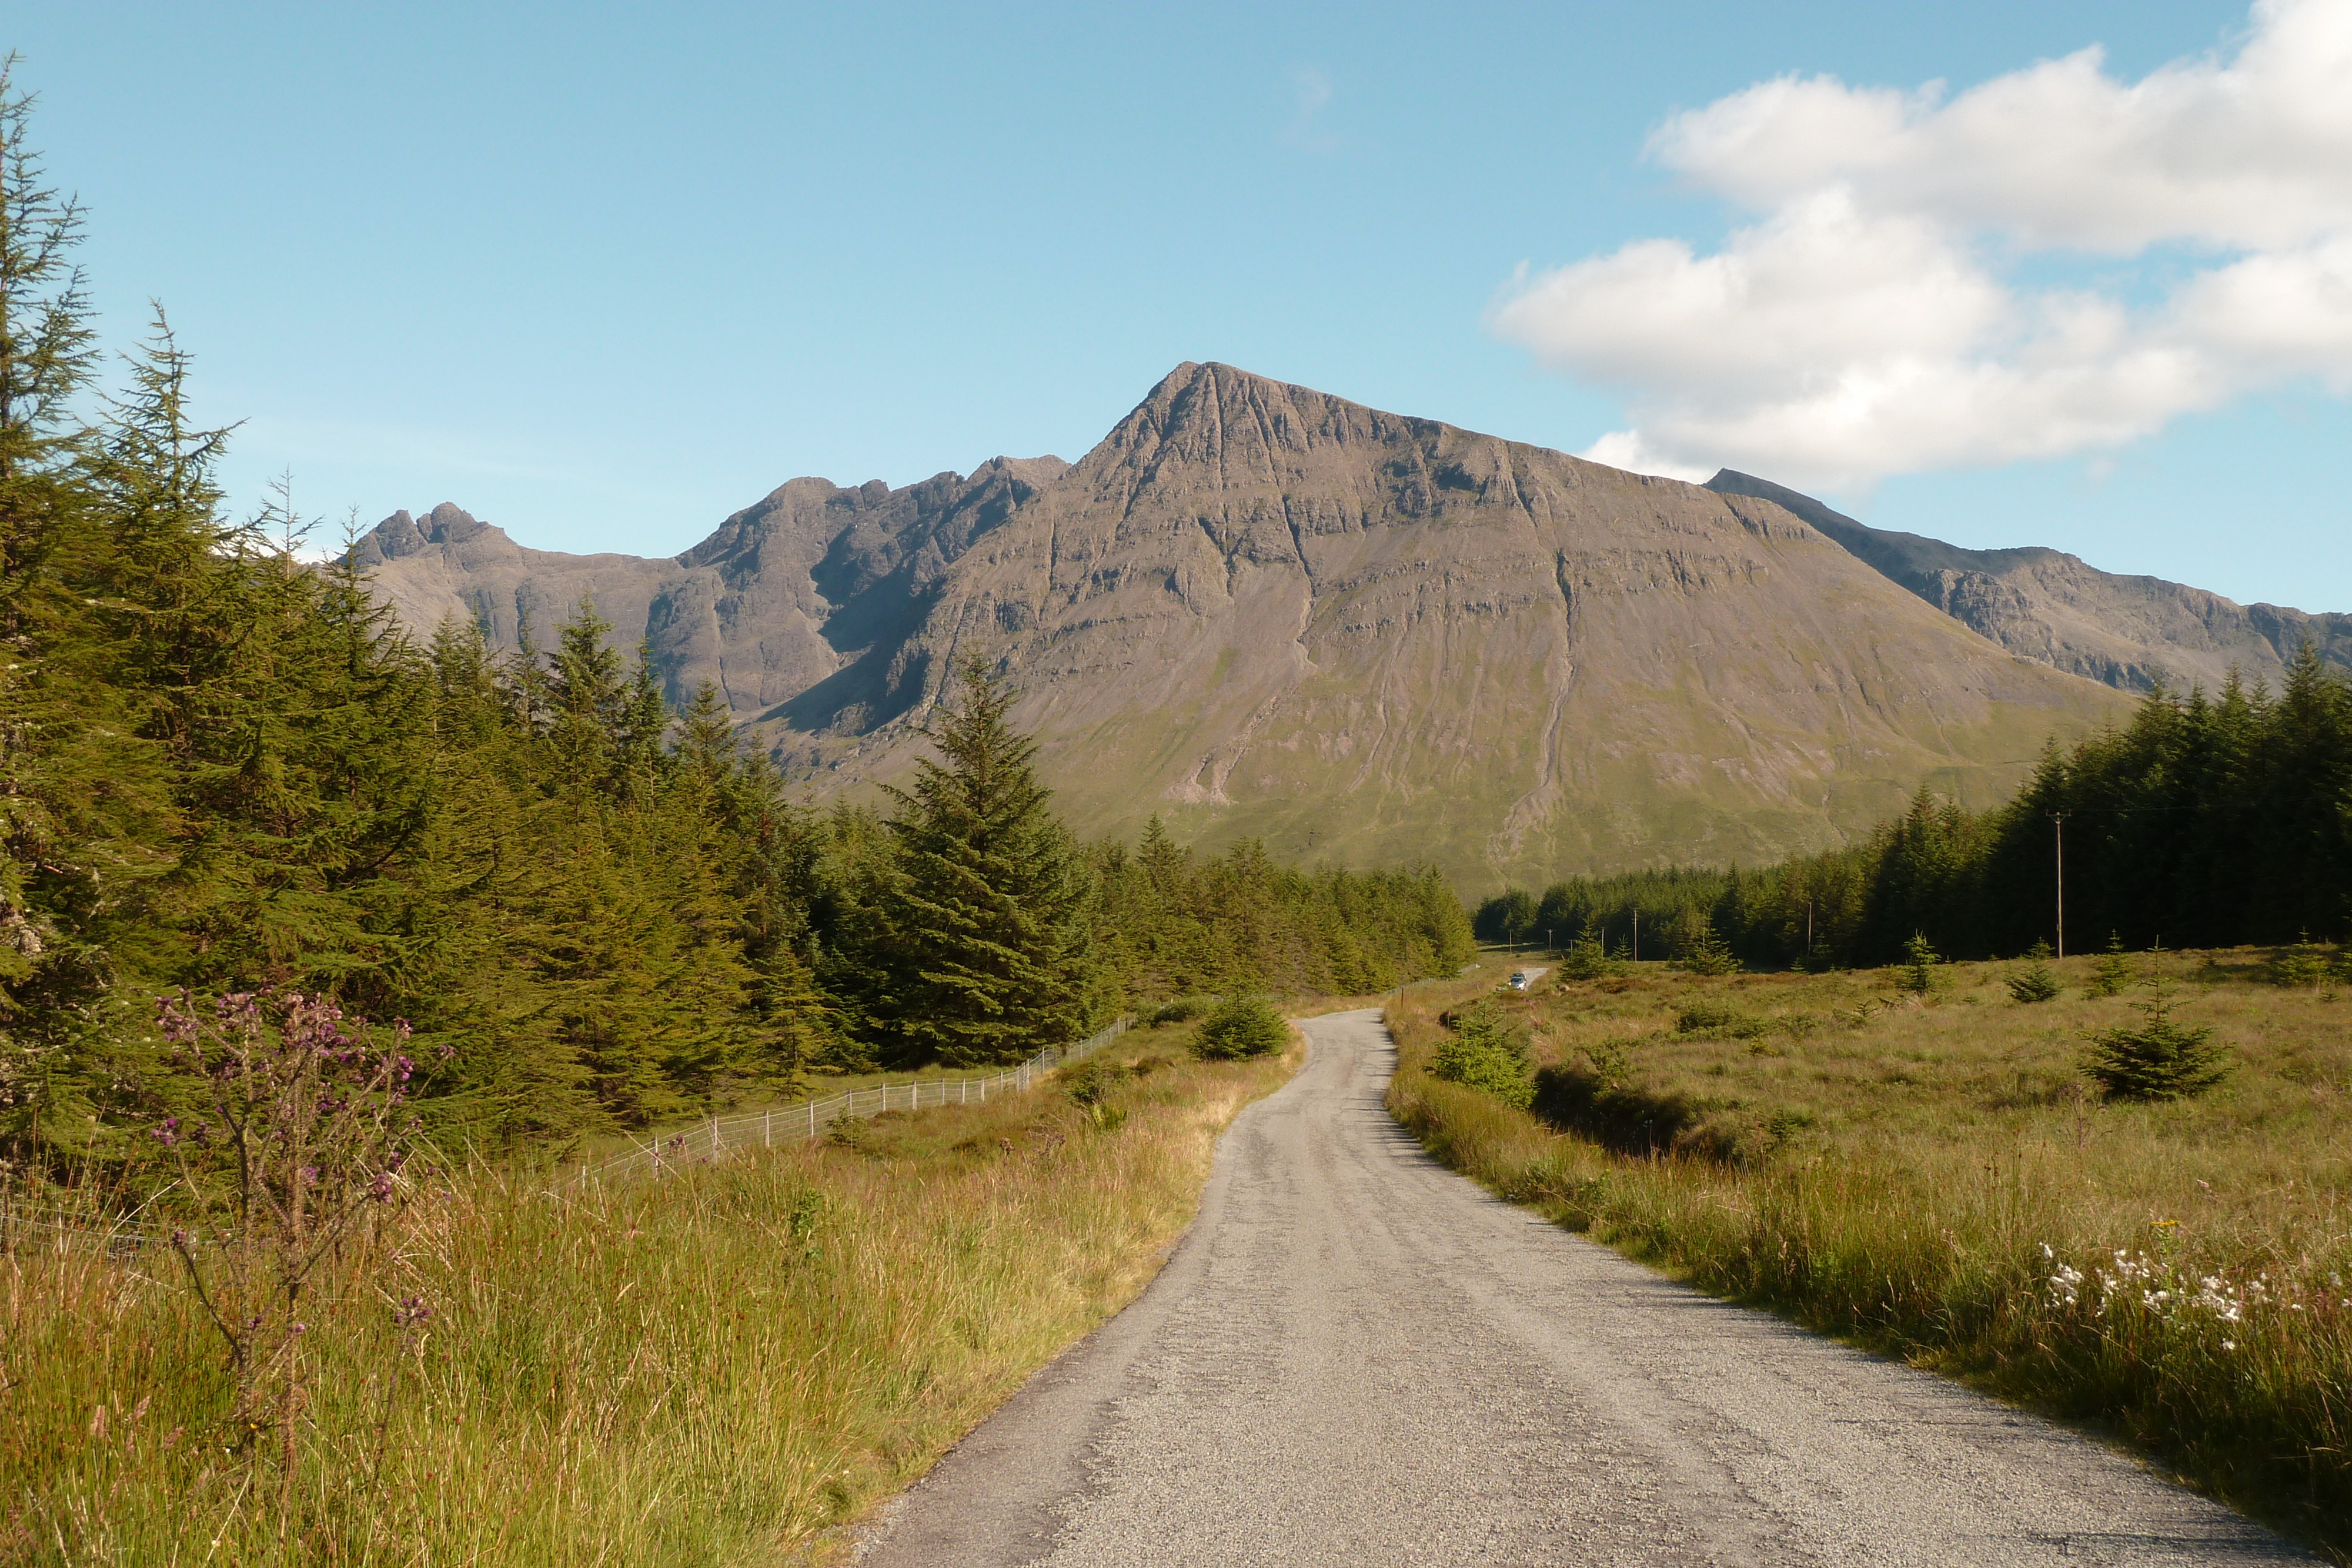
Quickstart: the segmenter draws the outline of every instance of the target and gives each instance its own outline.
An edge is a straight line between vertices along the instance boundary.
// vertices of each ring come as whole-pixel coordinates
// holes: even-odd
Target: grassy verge
[[[845,1124],[839,1138],[612,1189],[557,1190],[514,1173],[468,1171],[446,1181],[341,1260],[312,1310],[310,1396],[291,1521],[275,1512],[276,1470],[230,1454],[223,1357],[164,1257],[127,1266],[79,1252],[23,1250],[0,1260],[0,1562],[38,1563],[683,1564],[787,1561],[820,1552],[826,1531],[917,1473],[1055,1353],[1132,1299],[1193,1212],[1216,1134],[1242,1106],[1280,1082],[1297,1058],[1215,1066],[1182,1058],[1183,1031],[1140,1030],[1090,1064],[1089,1105],[1057,1082],[997,1102]],[[404,1334],[389,1325],[392,1304],[421,1296],[432,1316]]]
[[[2089,997],[2090,964],[2065,965],[2059,1000],[2020,1005],[2001,984],[2014,966],[1949,965],[1925,998],[1899,991],[1895,973],[1704,978],[1652,972],[1496,999],[1529,1029],[1539,1082],[1533,1113],[1426,1074],[1443,1009],[1471,994],[1468,987],[1409,995],[1392,1019],[1401,1052],[1390,1108],[1439,1157],[1500,1193],[1701,1286],[2120,1436],[2199,1484],[2344,1559],[2352,1543],[2352,994],[2268,985],[2255,954],[2208,954],[2173,958],[2180,1023],[2211,1027],[2235,1054],[2233,1076],[2202,1096],[2167,1104],[2103,1102],[2079,1074],[2084,1033],[2130,1021],[2135,996]]]

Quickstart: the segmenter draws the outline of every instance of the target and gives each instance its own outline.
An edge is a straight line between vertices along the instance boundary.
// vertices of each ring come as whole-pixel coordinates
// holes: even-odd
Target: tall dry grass
[[[1193,1210],[1218,1130],[1288,1071],[1290,1060],[1214,1066],[1169,1061],[1181,1038],[1143,1030],[1110,1054],[1117,1063],[1160,1056],[1159,1070],[1118,1082],[1093,1109],[1050,1083],[1016,1097],[845,1125],[844,1137],[614,1188],[575,1188],[527,1174],[475,1168],[449,1176],[337,1261],[311,1314],[310,1388],[293,1518],[276,1515],[274,1470],[232,1453],[223,1356],[165,1257],[123,1262],[28,1243],[0,1260],[0,1562],[50,1564],[655,1564],[764,1563],[821,1554],[828,1531],[917,1472],[1053,1354],[1134,1296]],[[420,1296],[432,1315],[404,1333],[392,1308]]]
[[[1892,973],[1703,979],[1654,973],[1498,1000],[1530,1026],[1554,1122],[1426,1075],[1440,1012],[1467,990],[1411,997],[1395,1011],[1401,1059],[1390,1107],[1439,1157],[1505,1195],[1701,1286],[2118,1435],[2198,1483],[2340,1556],[2352,1545],[2352,994],[2267,985],[2258,954],[2174,958],[2183,1022],[2210,1025],[2234,1049],[2237,1071],[2220,1089],[2175,1104],[2102,1103],[2082,1083],[2081,1035],[2127,1019],[2133,998],[2084,996],[2089,965],[2067,965],[2068,996],[2039,1006],[2013,1003],[2000,983],[2011,966],[1951,966],[1926,1000],[1903,996]]]

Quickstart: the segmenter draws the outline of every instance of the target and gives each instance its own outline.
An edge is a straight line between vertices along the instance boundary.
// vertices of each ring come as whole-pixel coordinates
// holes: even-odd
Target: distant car
[[[1526,990],[1532,977],[1526,969],[1513,972],[1508,982],[1513,988],[1518,990]]]

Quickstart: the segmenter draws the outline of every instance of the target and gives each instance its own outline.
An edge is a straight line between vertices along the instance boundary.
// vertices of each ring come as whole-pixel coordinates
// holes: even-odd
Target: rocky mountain
[[[2329,664],[2352,669],[2352,614],[2310,612],[2263,603],[2246,606],[2210,592],[2152,577],[2118,575],[2094,569],[2074,556],[2039,547],[1973,550],[1920,536],[1873,528],[1780,485],[1727,468],[1708,481],[1709,489],[1771,501],[1807,521],[1891,580],[2012,653],[2126,690],[2144,693],[2160,681],[2172,689],[2218,689],[2234,666],[2246,678],[2270,681],[2307,639]]]
[[[1558,453],[1362,406],[1218,365],[1185,364],[1078,463],[1000,460],[898,489],[794,479],[673,560],[529,551],[453,507],[390,518],[358,548],[380,592],[419,630],[456,615],[509,645],[523,616],[544,631],[586,594],[632,644],[644,636],[674,696],[715,680],[743,722],[821,799],[903,772],[924,744],[913,730],[960,655],[977,653],[1013,681],[1063,806],[1082,831],[1132,833],[1156,810],[1183,837],[1210,847],[1257,834],[1278,854],[1388,861],[1426,856],[1472,889],[1583,868],[1772,857],[1866,829],[1927,780],[1977,805],[2013,788],[2045,737],[2072,737],[2128,711],[2116,690],[2009,653],[1905,589],[1779,499],[1627,474]]]

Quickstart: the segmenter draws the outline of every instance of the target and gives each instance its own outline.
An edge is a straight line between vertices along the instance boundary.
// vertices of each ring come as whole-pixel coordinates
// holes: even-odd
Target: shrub
[[[1152,1013],[1148,1021],[1154,1025],[1168,1025],[1190,1022],[1206,1015],[1217,1006],[1217,999],[1212,997],[1188,996],[1171,1000]]]
[[[1230,999],[1212,1008],[1194,1034],[1193,1051],[1205,1060],[1238,1060],[1278,1052],[1288,1041],[1288,1027],[1281,1012],[1266,998],[1251,997]]]
[[[1086,1107],[1098,1106],[1109,1092],[1130,1075],[1130,1069],[1118,1064],[1091,1060],[1061,1071],[1060,1077],[1064,1091],[1074,1103]]]
[[[2060,996],[2062,988],[2047,963],[2053,952],[2047,942],[2037,942],[2027,956],[2032,961],[2022,972],[2007,977],[2004,982],[2013,999],[2020,1003],[2030,1004],[2052,1000]]]
[[[1685,1007],[1677,1014],[1676,1032],[1686,1035],[1704,1035],[1733,1039],[1756,1039],[1771,1032],[1772,1026],[1769,1020],[1741,1012],[1727,1004],[1699,1000]]]
[[[1487,1093],[1516,1108],[1526,1109],[1534,1095],[1525,1030],[1501,1019],[1491,1004],[1480,1003],[1440,1019],[1451,1032],[1436,1048],[1429,1071],[1438,1078]]]
[[[2151,1100],[2178,1099],[2199,1092],[2224,1080],[2233,1066],[2227,1048],[2213,1044],[2211,1028],[2188,1028],[2175,1023],[2168,1018],[2173,1005],[2160,973],[2150,973],[2148,999],[2138,1008],[2143,1019],[2137,1027],[2122,1027],[2088,1035],[2084,1068],[2113,1097]]]

